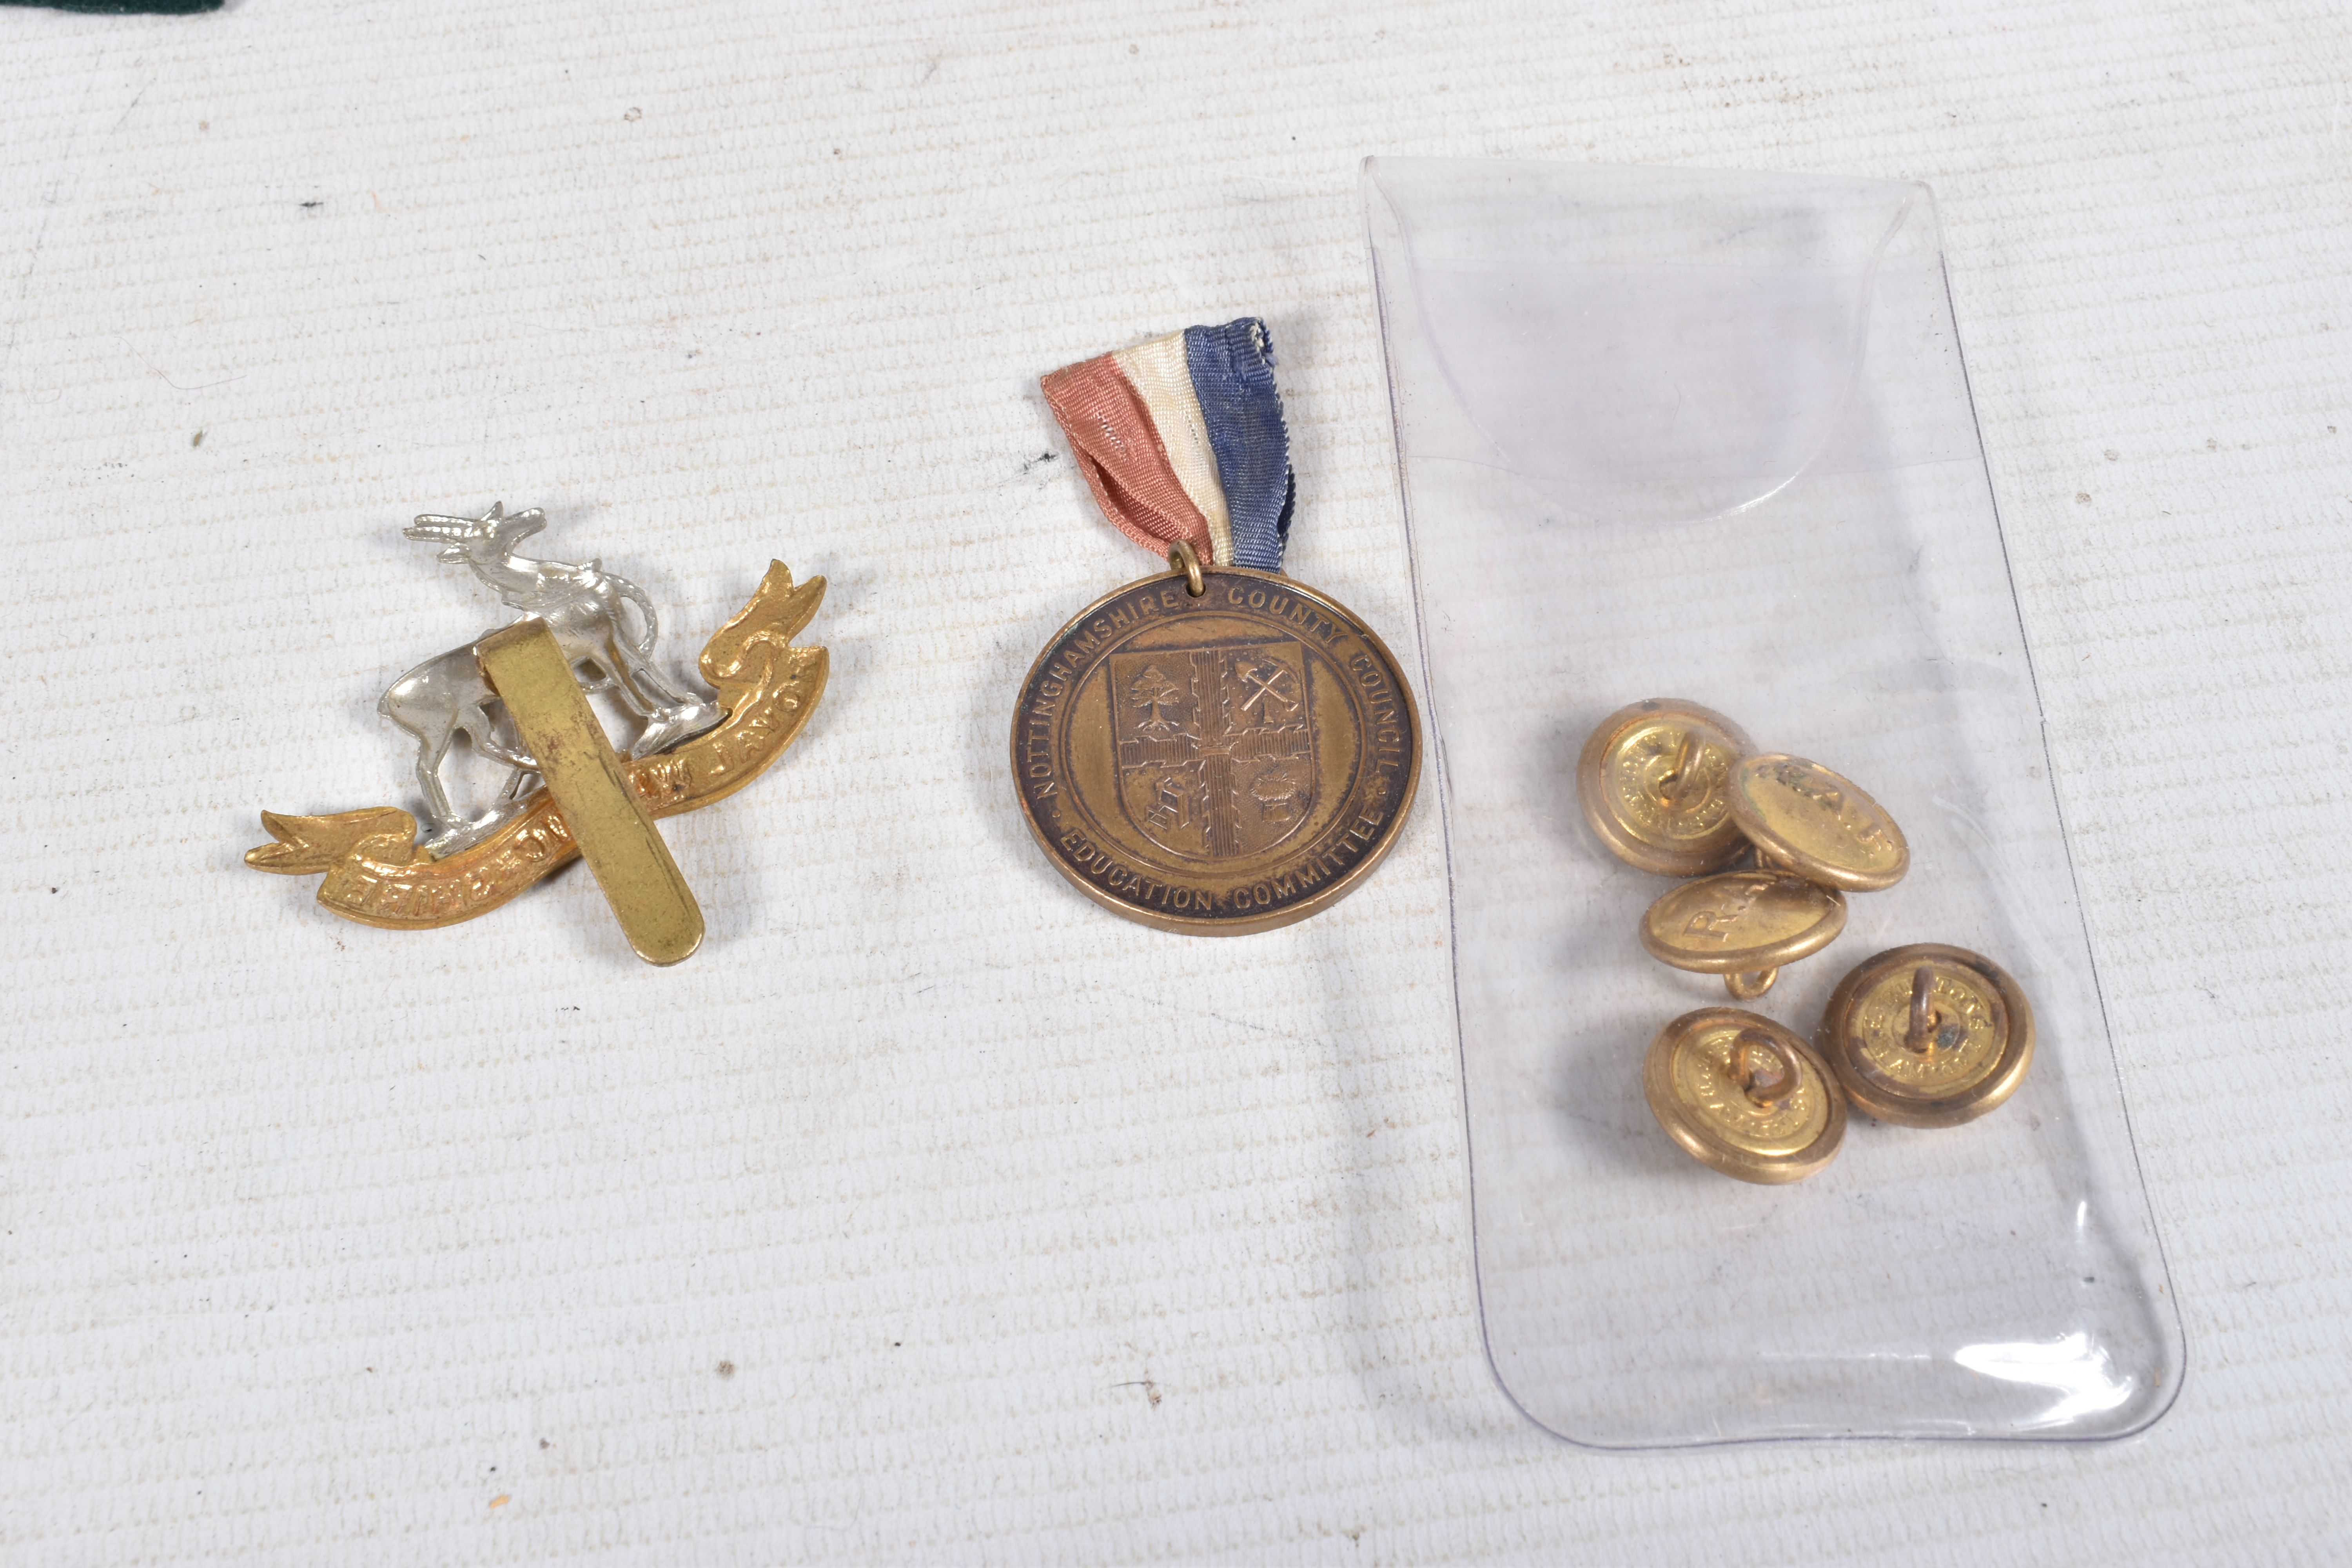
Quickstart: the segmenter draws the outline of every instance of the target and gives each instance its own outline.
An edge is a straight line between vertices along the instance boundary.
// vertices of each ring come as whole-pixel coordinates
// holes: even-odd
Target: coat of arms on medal
[[[1162,848],[1194,860],[1226,860],[1276,847],[1305,823],[1315,789],[1315,752],[1304,652],[1296,641],[1283,640],[1112,656],[1108,679],[1123,813],[1139,832]]]
[[[696,664],[706,695],[658,658],[659,618],[647,595],[604,565],[525,558],[517,547],[547,526],[539,510],[508,514],[499,503],[478,517],[417,516],[405,536],[438,545],[442,563],[465,565],[520,618],[412,668],[383,695],[378,710],[418,742],[415,770],[428,827],[420,840],[415,816],[392,805],[310,816],[262,813],[274,842],[247,852],[248,866],[286,874],[324,874],[318,899],[337,915],[380,927],[418,929],[447,925],[488,911],[578,855],[586,857],[641,956],[661,963],[685,958],[700,940],[702,918],[650,819],[695,809],[740,790],[789,747],[821,699],[829,668],[824,648],[791,644],[814,617],[825,590],[822,577],[797,585],[782,562],[772,562],[752,600],[712,635]],[[492,800],[459,804],[444,773],[458,739],[505,773]],[[602,696],[628,732],[617,747],[588,702]]]

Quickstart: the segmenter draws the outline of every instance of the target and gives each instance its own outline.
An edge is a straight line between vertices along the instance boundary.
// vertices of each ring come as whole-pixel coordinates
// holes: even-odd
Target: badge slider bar
[[[480,639],[475,650],[484,676],[504,703],[559,810],[635,951],[647,962],[660,966],[678,963],[695,952],[705,932],[704,920],[696,900],[660,835],[628,787],[617,755],[576,680],[562,648],[545,621],[526,619]]]

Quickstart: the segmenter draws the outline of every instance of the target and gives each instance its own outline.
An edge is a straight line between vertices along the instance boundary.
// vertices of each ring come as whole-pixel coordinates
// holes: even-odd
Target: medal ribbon
[[[1194,327],[1055,371],[1042,381],[1046,400],[1070,442],[1080,469],[1106,516],[1120,531],[1157,553],[1187,542],[1205,563],[1280,570],[1295,502],[1295,484],[1268,332],[1262,320],[1245,318],[1215,327]]]

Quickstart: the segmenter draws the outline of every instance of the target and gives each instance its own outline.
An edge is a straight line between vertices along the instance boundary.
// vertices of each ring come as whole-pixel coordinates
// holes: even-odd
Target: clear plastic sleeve
[[[1447,838],[1479,1288],[1488,1352],[1503,1388],[1541,1426],[1587,1445],[1642,1447],[1781,1437],[2110,1438],[2140,1430],[2168,1408],[2182,1376],[2183,1340],[2137,1166],[2045,749],[2042,721],[1949,306],[1933,201],[1919,184],[1512,163],[1376,159],[1365,177]],[[1686,698],[1733,717],[1762,748],[1812,757],[1863,784],[1903,826],[1913,862],[1896,887],[1851,897],[1847,931],[1751,1005],[1811,1039],[1838,978],[1868,955],[1906,942],[1949,942],[1995,958],[2032,998],[2038,1052],[2015,1098],[1981,1121],[1930,1131],[1855,1117],[1832,1165],[1792,1186],[1753,1186],[1707,1171],[1668,1142],[1643,1097],[1643,1052],[1670,1017],[1727,999],[1716,977],[1669,970],[1644,954],[1635,921],[1668,883],[1614,859],[1582,821],[1573,772],[1587,732],[1608,712],[1649,697]]]

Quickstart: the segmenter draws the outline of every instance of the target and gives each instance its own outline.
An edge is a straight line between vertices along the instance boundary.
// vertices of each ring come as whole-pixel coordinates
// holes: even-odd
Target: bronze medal
[[[1178,572],[1132,583],[1090,605],[1060,631],[1036,659],[1022,687],[1012,735],[1012,759],[1027,824],[1056,868],[1099,905],[1162,930],[1225,936],[1271,930],[1313,915],[1352,890],[1392,847],[1417,788],[1422,741],[1409,688],[1388,647],[1346,607],[1274,572],[1207,566],[1181,557]]]
[[[1984,1115],[2013,1095],[2031,1065],[2036,1037],[2032,1008],[2014,979],[1990,960],[1959,948],[1930,943],[1896,948],[1865,961],[1842,981],[1832,996],[1818,1037],[1818,1045],[1853,1103],[1878,1120],[1913,1127],[1951,1127]]]
[[[1114,912],[1166,931],[1223,936],[1266,931],[1307,918],[1353,890],[1394,846],[1418,783],[1422,742],[1408,682],[1382,641],[1345,607],[1280,574],[1298,496],[1265,323],[1247,316],[1217,327],[1192,327],[1050,373],[1041,389],[1104,516],[1130,539],[1166,555],[1173,573],[1132,583],[1091,605],[1050,640],[1022,684],[1010,750],[1024,819],[1053,865],[1087,897]]]

